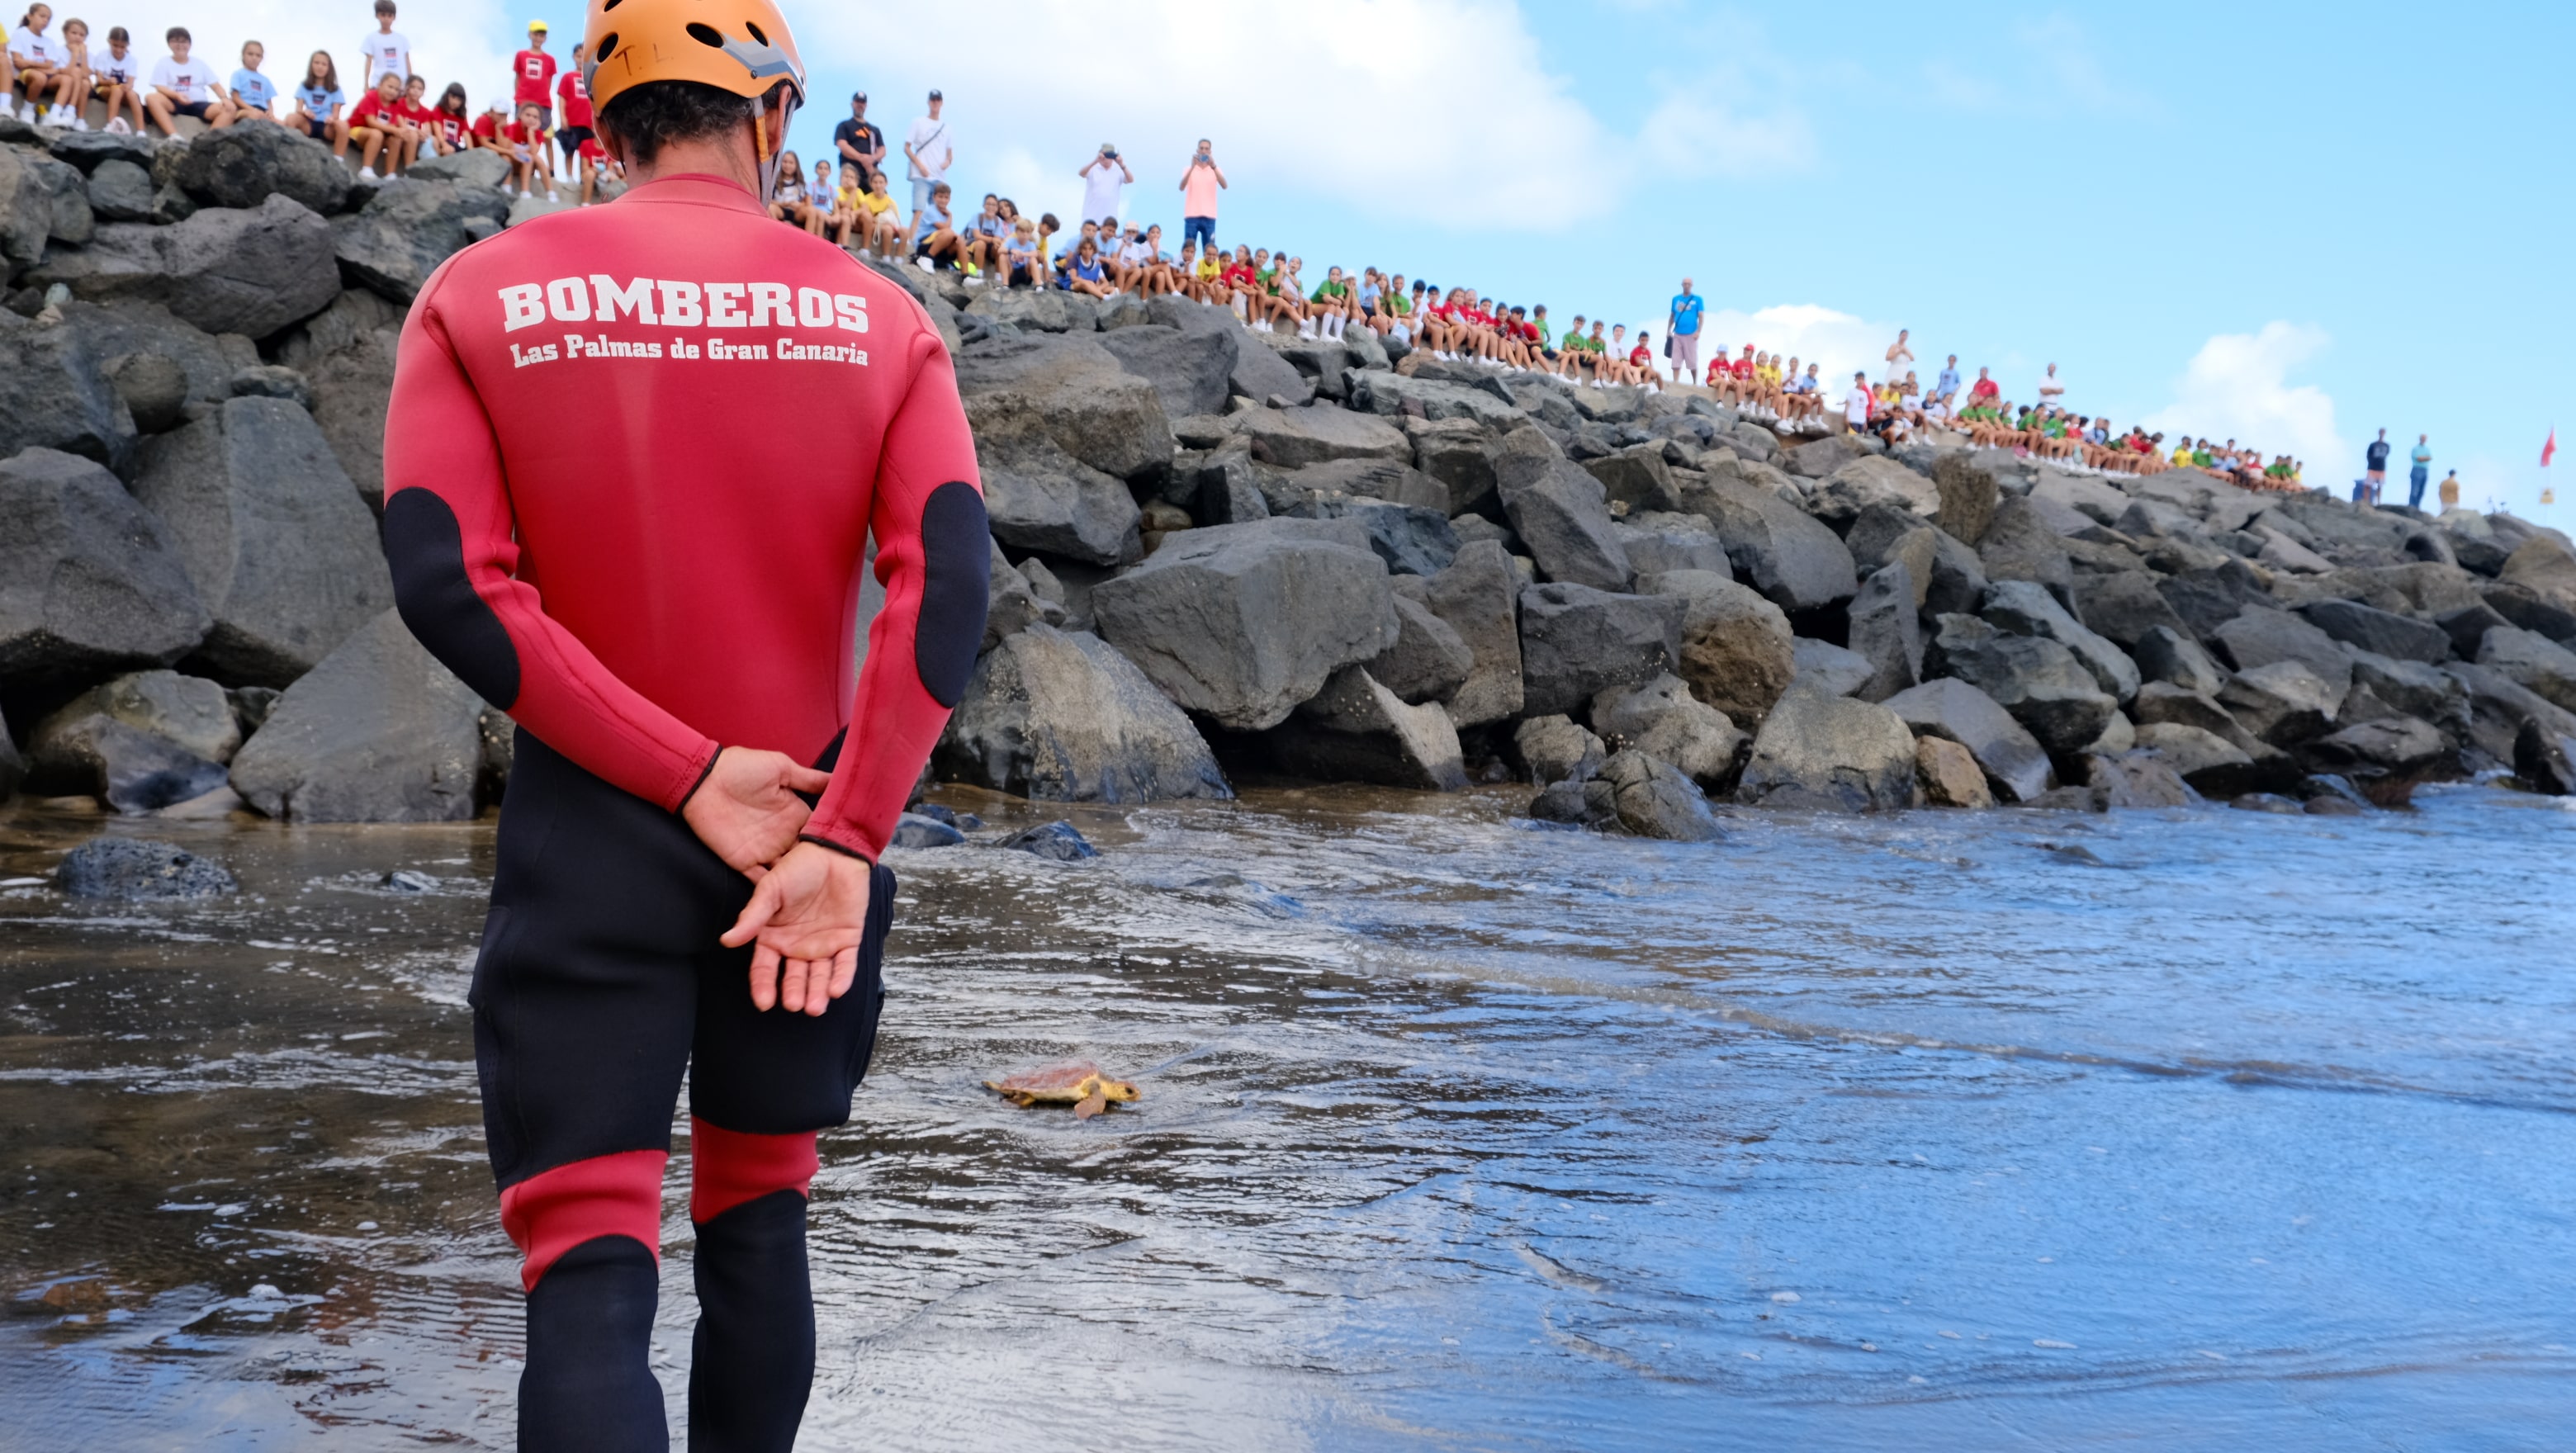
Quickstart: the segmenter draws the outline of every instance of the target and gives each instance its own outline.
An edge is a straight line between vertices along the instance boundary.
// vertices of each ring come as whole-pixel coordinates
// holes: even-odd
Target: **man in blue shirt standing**
[[[2419,510],[2429,481],[2429,466],[2432,456],[2428,446],[2429,435],[2419,433],[2419,441],[2411,452],[2409,508]]]
[[[1692,280],[1686,277],[1681,282],[1681,291],[1672,301],[1668,324],[1668,336],[1673,376],[1678,379],[1685,377],[1693,384],[1700,382],[1698,351],[1703,300],[1694,293]]]

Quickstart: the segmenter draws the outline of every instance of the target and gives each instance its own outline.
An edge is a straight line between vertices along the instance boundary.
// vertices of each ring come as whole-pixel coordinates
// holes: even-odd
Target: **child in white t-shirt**
[[[379,28],[365,36],[360,45],[362,60],[359,81],[362,92],[374,89],[379,75],[389,72],[406,81],[412,73],[407,39],[393,30],[397,7],[394,0],[376,0],[374,12]]]
[[[164,35],[171,51],[151,72],[152,91],[145,103],[150,118],[165,134],[176,137],[175,118],[181,116],[196,118],[212,128],[228,125],[234,113],[213,80],[211,64],[191,57],[191,34],[183,27],[173,27]]]

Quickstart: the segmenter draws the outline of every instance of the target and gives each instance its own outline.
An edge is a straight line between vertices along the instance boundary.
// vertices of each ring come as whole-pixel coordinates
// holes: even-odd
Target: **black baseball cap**
[[[863,91],[853,93],[851,99],[854,103],[865,104],[868,100],[867,94]]]
[[[943,100],[944,98],[942,91],[938,89],[932,89],[928,95],[928,99],[933,100]]]

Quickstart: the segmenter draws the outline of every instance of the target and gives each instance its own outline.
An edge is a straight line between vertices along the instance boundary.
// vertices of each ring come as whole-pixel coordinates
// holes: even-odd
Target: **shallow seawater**
[[[2551,800],[2462,786],[2359,820],[2228,812],[1918,814],[1862,821],[1737,814],[1720,845],[1666,845],[1540,830],[1509,815],[1522,795],[1262,790],[1237,803],[1073,812],[1105,855],[1071,866],[976,846],[891,856],[902,879],[886,1031],[851,1125],[828,1136],[813,1214],[823,1355],[807,1448],[1436,1449],[1855,1448],[2488,1449],[2564,1447],[2576,1422],[2576,903],[2576,813]],[[332,828],[156,822],[147,832],[222,859],[246,891],[216,905],[95,906],[30,881],[103,823],[17,809],[0,826],[0,1448],[509,1447],[520,1300],[482,1157],[464,994],[493,858],[491,827]],[[1076,1053],[1140,1079],[1144,1101],[1091,1121],[1000,1103],[979,1080]],[[666,1221],[660,1361],[676,1427],[692,1310],[683,1195]],[[1040,820],[1027,807],[956,794],[998,823]]]

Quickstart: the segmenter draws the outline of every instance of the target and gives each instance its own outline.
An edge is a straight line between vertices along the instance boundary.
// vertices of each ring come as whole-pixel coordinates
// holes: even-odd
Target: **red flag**
[[[2547,467],[2551,464],[2555,450],[2554,426],[2550,432],[2540,457],[2541,467]]]

